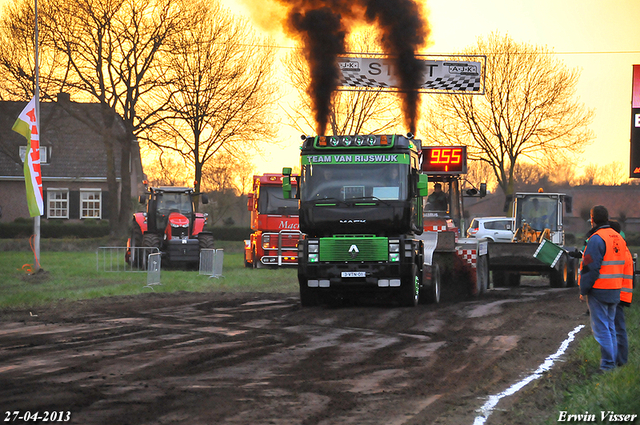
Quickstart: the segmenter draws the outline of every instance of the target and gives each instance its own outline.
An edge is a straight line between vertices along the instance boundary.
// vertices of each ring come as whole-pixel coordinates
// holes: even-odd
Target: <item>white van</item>
[[[484,239],[489,241],[502,242],[510,242],[514,235],[514,218],[508,217],[479,217],[473,219],[470,226],[467,231],[467,237],[469,238]]]

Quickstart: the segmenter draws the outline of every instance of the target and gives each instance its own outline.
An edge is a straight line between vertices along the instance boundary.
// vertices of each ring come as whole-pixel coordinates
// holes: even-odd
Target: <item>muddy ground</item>
[[[521,287],[493,291],[477,300],[406,308],[369,304],[301,308],[296,294],[248,294],[206,293],[153,294],[62,304],[30,311],[4,311],[0,320],[0,411],[5,421],[8,412],[66,412],[70,412],[70,424],[472,424],[489,395],[500,393],[536,369],[549,355],[555,353],[569,332],[580,324],[589,324],[584,305],[579,302],[576,288],[552,289],[536,281]],[[508,423],[512,407],[520,394],[502,400],[485,424]],[[578,334],[578,339],[588,335],[588,326]]]

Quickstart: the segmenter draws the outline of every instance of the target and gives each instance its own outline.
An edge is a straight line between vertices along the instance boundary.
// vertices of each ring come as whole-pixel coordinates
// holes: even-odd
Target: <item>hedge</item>
[[[234,241],[240,241],[244,240],[249,239],[252,232],[251,228],[237,227],[208,227],[204,230],[209,231],[213,234],[215,240]]]
[[[109,235],[109,228],[107,220],[95,221],[96,220],[79,222],[42,221],[41,226],[41,238],[97,238],[104,237]],[[20,219],[10,223],[0,223],[0,238],[8,239],[19,238],[29,238],[33,233],[33,221],[28,219]],[[238,227],[207,227],[206,230],[211,232],[216,240],[235,241],[247,240],[252,232],[250,228]]]
[[[70,237],[83,238],[97,238],[109,235],[109,229],[107,221],[98,222],[94,221],[87,221],[79,223],[47,222],[41,222],[41,229],[40,233],[42,238],[66,238]],[[27,238],[33,234],[34,228],[33,221],[26,219],[24,220],[17,220],[11,223],[0,223],[0,238]]]

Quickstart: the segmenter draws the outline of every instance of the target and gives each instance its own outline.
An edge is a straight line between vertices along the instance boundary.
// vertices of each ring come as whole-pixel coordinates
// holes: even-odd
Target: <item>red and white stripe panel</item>
[[[434,225],[435,226],[425,226],[424,230],[426,231],[439,232],[446,231],[448,230],[446,225],[442,225],[438,226]]]
[[[456,248],[457,255],[469,264],[474,268],[476,268],[477,258],[477,250],[475,249],[470,249]]]

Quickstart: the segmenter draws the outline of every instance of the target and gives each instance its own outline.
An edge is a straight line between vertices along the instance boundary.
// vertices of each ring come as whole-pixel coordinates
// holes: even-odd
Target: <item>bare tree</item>
[[[454,95],[439,95],[433,98],[434,107],[426,115],[425,138],[435,144],[448,143],[469,145],[470,158],[484,161],[491,166],[501,188],[505,195],[513,194],[516,177],[516,166],[521,159],[526,158],[535,163],[551,158],[561,162],[565,156],[579,154],[592,138],[592,134],[587,128],[594,114],[573,98],[580,72],[568,68],[545,48],[516,43],[508,36],[502,36],[494,33],[485,38],[480,38],[476,46],[466,50],[464,54],[486,54],[485,85],[486,94],[482,96]]]
[[[43,32],[49,33],[56,50],[65,56],[71,71],[62,85],[84,100],[95,100],[102,106],[102,123],[91,123],[102,135],[107,151],[107,176],[109,191],[115,194],[120,192],[119,202],[109,203],[111,234],[121,234],[125,232],[132,208],[131,197],[132,191],[128,166],[121,166],[121,188],[116,181],[116,156],[119,156],[120,164],[129,164],[136,139],[144,136],[157,111],[144,102],[160,84],[153,70],[161,65],[158,60],[161,52],[166,48],[171,37],[182,32],[191,22],[191,9],[174,0],[102,0],[48,0],[42,19]],[[115,116],[121,116],[124,124],[124,132],[118,132],[114,126]]]
[[[599,169],[598,177],[597,182],[602,185],[612,186],[619,185],[625,183],[629,180],[628,175],[628,169],[623,162],[619,161],[615,161],[608,164],[602,165]]]
[[[167,103],[154,134],[156,138],[151,142],[163,150],[172,150],[182,156],[189,164],[194,173],[196,192],[203,186],[203,167],[223,154],[232,155],[236,152],[254,152],[274,138],[277,130],[273,116],[277,90],[272,78],[275,49],[268,41],[255,37],[247,21],[234,16],[216,2],[208,3],[197,3],[199,12],[191,27],[177,35],[173,40],[170,53],[166,54],[163,61],[167,66],[157,78],[167,83],[157,94],[159,103],[167,98]]]
[[[379,89],[356,88],[348,91],[337,91],[333,93],[330,109],[329,124],[332,134],[372,134],[386,132],[393,132],[402,126],[402,116],[396,95]],[[295,50],[286,56],[283,62],[287,70],[291,85],[295,88],[296,100],[286,111],[292,126],[301,133],[308,134],[312,133],[316,127],[313,113],[307,90],[309,84],[308,65],[304,56],[301,51]],[[348,42],[350,51],[370,53],[380,50],[377,33],[372,28],[350,35]]]
[[[0,100],[8,100],[23,101],[29,99],[34,95],[35,85],[35,21],[34,2],[30,0],[20,0],[12,3],[7,3],[3,9],[0,20],[0,43],[3,47],[0,51],[0,79],[4,82],[0,86]],[[59,93],[68,69],[68,62],[65,55],[52,48],[52,34],[42,30],[39,35],[39,58],[40,98],[54,98]],[[48,4],[40,5],[40,10],[46,12]]]

